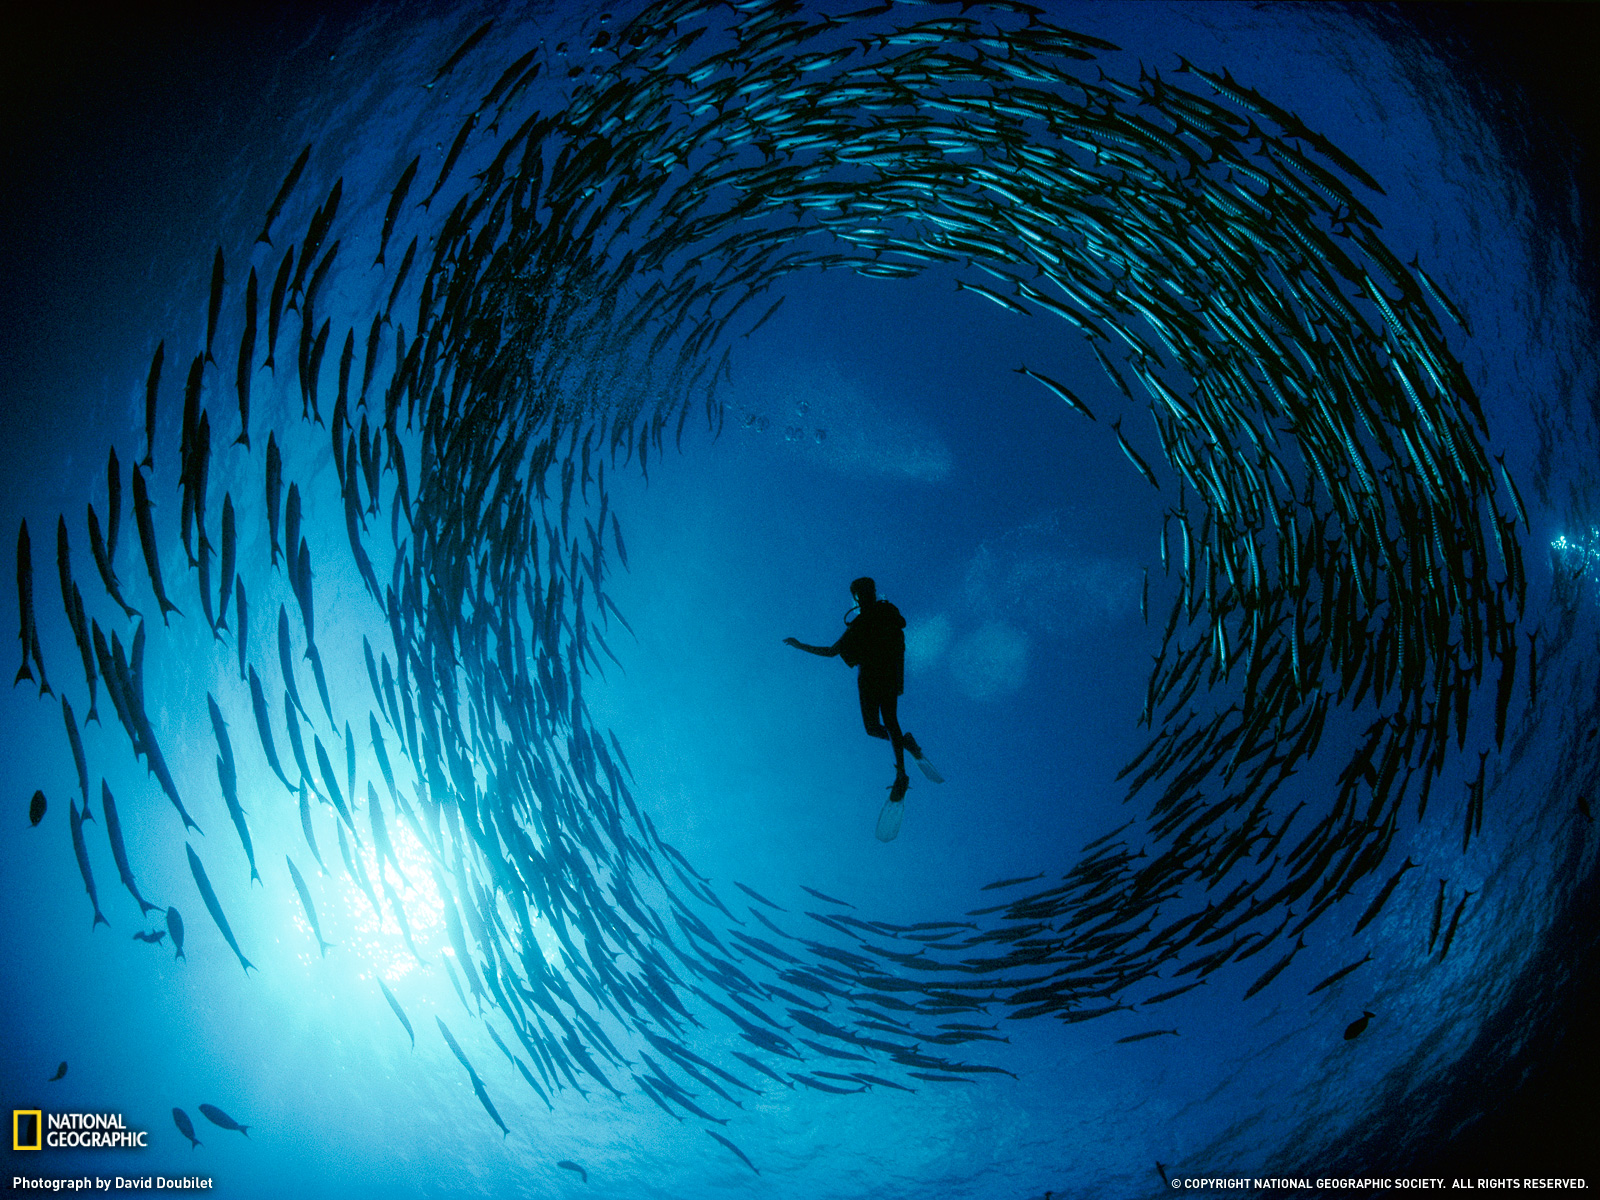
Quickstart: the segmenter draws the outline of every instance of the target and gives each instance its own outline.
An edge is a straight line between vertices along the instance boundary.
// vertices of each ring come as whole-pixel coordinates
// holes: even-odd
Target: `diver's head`
[[[851,583],[850,590],[858,605],[864,607],[876,601],[876,589],[874,580],[870,577],[860,577]]]

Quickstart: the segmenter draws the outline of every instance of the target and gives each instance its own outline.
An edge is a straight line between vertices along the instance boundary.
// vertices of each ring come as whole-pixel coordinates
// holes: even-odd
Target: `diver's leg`
[[[866,681],[858,677],[858,693],[865,731],[870,736],[878,738],[890,738],[890,735],[879,720],[879,697],[866,686]]]
[[[896,763],[897,775],[905,776],[904,759],[904,737],[898,721],[897,710],[898,696],[891,692],[880,698],[879,705],[882,715],[882,721],[894,750]]]

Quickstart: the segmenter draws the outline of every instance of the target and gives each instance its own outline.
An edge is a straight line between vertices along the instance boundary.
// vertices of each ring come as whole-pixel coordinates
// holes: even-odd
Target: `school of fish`
[[[57,525],[61,595],[96,723],[103,697],[174,810],[200,900],[245,970],[253,967],[226,920],[251,884],[206,873],[204,835],[174,783],[146,697],[145,623],[204,619],[241,684],[208,697],[219,791],[256,880],[282,887],[283,874],[258,871],[238,781],[270,771],[288,794],[317,867],[332,823],[351,879],[382,911],[360,851],[370,846],[390,910],[410,945],[397,832],[421,845],[442,908],[451,983],[537,1096],[631,1085],[673,1116],[727,1123],[709,1110],[772,1084],[834,1092],[972,1080],[1000,1068],[945,1054],[1000,1035],[968,1013],[1083,1020],[1168,1000],[1276,946],[1244,996],[1267,989],[1349,895],[1372,922],[1414,863],[1374,887],[1410,799],[1419,817],[1493,665],[1496,743],[1511,712],[1526,584],[1516,526],[1528,521],[1511,476],[1490,466],[1483,411],[1448,342],[1469,330],[1421,265],[1397,259],[1363,200],[1383,190],[1357,163],[1268,97],[1188,60],[1117,80],[1096,62],[1112,45],[1068,30],[1022,0],[870,7],[828,17],[786,0],[665,0],[558,47],[483,25],[434,74],[430,87],[492,54],[491,88],[440,102],[465,110],[442,164],[420,153],[395,174],[380,231],[347,218],[340,167],[307,145],[286,172],[254,245],[216,249],[206,329],[183,370],[177,455],[158,435],[174,390],[162,338],[147,374],[144,451],[125,474],[115,448],[85,524],[105,603],[79,590],[67,518]],[[791,273],[834,269],[885,280],[950,276],[963,292],[1087,342],[1122,404],[1106,439],[1163,498],[1159,556],[1175,594],[1147,686],[1147,747],[1123,771],[1140,814],[1020,899],[912,927],[862,919],[819,891],[821,941],[754,888],[717,889],[654,830],[617,739],[591,721],[584,693],[626,623],[606,587],[626,551],[605,470],[648,469],[694,418],[719,431],[734,341],[772,316]],[[316,546],[352,557],[371,617],[363,647],[370,701],[334,704],[318,648]],[[1331,709],[1371,717],[1332,794],[1283,811],[1274,794],[1315,756]],[[69,805],[73,844],[97,924],[103,920],[86,847],[90,778],[74,707],[57,689],[83,800]],[[48,692],[25,523],[17,552],[23,679]],[[382,281],[364,312],[322,303],[346,262]],[[294,450],[326,437],[339,497],[293,477]],[[1015,365],[1079,420],[1102,423],[1076,390],[1040,362]],[[145,911],[110,790],[102,781],[103,828],[125,887]],[[126,474],[146,580],[117,555]],[[441,1019],[437,1024],[489,1117],[506,1131],[484,1079]],[[252,462],[252,494],[214,494],[212,462]],[[313,890],[290,858],[287,871],[324,955]],[[268,533],[269,565],[239,561],[245,524]],[[711,1022],[749,1045],[730,1060],[698,1035]],[[1468,802],[1463,847],[1483,823],[1483,762]],[[345,544],[328,543],[308,515],[342,510]],[[229,388],[212,354],[236,330],[238,364]],[[379,987],[414,1044],[403,1000]],[[167,926],[181,955],[183,920],[169,908]]]

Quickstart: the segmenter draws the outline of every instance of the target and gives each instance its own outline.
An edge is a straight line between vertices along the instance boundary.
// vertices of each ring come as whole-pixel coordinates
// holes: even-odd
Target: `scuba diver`
[[[789,636],[784,644],[823,657],[841,656],[847,666],[859,667],[858,686],[863,723],[869,736],[890,740],[895,755],[896,777],[890,791],[890,802],[902,802],[909,784],[904,763],[904,752],[909,750],[932,780],[937,778],[912,735],[901,730],[897,713],[898,699],[903,691],[905,647],[905,620],[895,605],[877,596],[874,579],[862,576],[849,585],[857,606],[853,619],[847,615],[847,629],[832,646],[812,646]]]

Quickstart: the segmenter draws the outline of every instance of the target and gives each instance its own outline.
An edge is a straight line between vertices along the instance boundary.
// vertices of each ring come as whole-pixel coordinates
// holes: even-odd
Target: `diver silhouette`
[[[849,585],[858,609],[853,619],[847,616],[847,629],[832,646],[809,645],[789,636],[784,644],[823,657],[841,656],[847,666],[859,667],[858,690],[864,727],[868,735],[889,740],[895,752],[896,776],[889,799],[902,801],[910,783],[903,763],[906,749],[920,760],[922,754],[914,738],[901,730],[898,718],[898,698],[903,692],[905,645],[905,620],[895,605],[877,596],[875,582],[871,577],[861,577]]]

